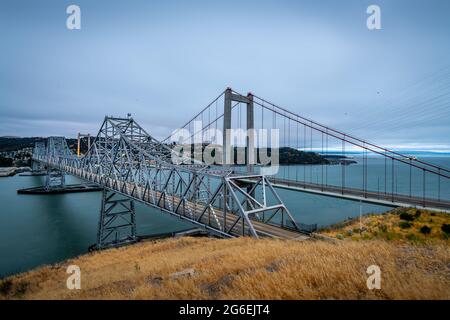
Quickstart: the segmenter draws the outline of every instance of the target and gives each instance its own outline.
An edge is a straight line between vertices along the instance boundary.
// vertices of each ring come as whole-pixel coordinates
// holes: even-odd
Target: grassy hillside
[[[359,241],[304,241],[258,240],[247,238],[224,240],[205,238],[181,238],[139,243],[133,246],[93,253],[52,266],[45,267],[3,280],[0,284],[0,297],[4,299],[302,299],[450,299],[450,253],[447,242],[418,245],[377,240]],[[81,268],[81,290],[70,290],[66,289],[67,265],[76,264]],[[369,290],[366,285],[367,277],[366,268],[374,264],[381,268],[381,290]],[[188,271],[184,276],[174,273]]]
[[[422,243],[445,242],[450,246],[450,215],[446,213],[437,212],[426,210],[420,210],[413,208],[399,208],[380,215],[376,214],[363,216],[362,219],[356,218],[334,225],[329,228],[322,230],[322,233],[331,237],[342,239],[360,240],[377,239],[392,241],[390,240],[405,242]]]

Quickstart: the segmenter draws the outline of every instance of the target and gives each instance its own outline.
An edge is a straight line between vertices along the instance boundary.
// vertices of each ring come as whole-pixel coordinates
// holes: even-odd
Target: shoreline
[[[28,167],[0,167],[0,177],[9,177],[14,176],[17,174],[25,172],[30,172],[32,168]]]

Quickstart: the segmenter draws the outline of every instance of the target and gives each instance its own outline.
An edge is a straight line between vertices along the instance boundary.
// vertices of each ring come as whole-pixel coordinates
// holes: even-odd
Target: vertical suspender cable
[[[393,203],[394,199],[394,158],[391,158],[392,165],[391,170],[392,168],[391,173],[391,177],[392,183],[391,188],[392,200]]]
[[[300,154],[299,145],[299,123],[297,122],[296,128],[297,136],[296,134],[297,146],[297,150]],[[298,164],[296,164],[296,180],[298,183]]]
[[[324,162],[322,158],[321,161],[321,188],[323,192],[324,180]],[[323,158],[324,152],[324,135],[322,131],[321,138],[321,152]]]
[[[328,156],[328,129],[326,129],[326,153]],[[326,185],[328,185],[328,165],[327,163],[326,170]]]
[[[312,125],[312,121],[310,124],[310,154],[312,154],[312,149],[313,151],[312,145],[313,137],[312,139],[313,134]],[[310,183],[314,182],[313,181],[313,166],[314,165],[310,164]]]
[[[304,144],[305,160],[306,158],[306,126],[304,123]],[[306,188],[306,160],[303,165],[304,171],[304,188]]]
[[[412,161],[410,158],[409,173],[409,196],[411,199],[412,195],[412,167],[411,163]]]
[[[441,197],[441,182],[440,184],[441,179],[440,172],[440,167],[438,170],[438,201],[440,201]]]

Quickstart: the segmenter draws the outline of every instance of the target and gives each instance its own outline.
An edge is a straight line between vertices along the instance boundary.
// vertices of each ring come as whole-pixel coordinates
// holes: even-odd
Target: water
[[[15,175],[14,177],[0,178],[0,277],[28,270],[40,265],[53,263],[88,252],[88,247],[96,242],[97,227],[101,200],[101,192],[64,194],[58,195],[20,195],[16,194],[17,189],[43,185],[45,177],[28,177]],[[137,231],[140,235],[154,234],[181,230],[191,226],[177,218],[138,203],[136,207]],[[67,176],[65,181],[69,184],[82,182],[77,177]]]
[[[410,166],[406,163],[392,162],[383,158],[374,156],[368,158],[367,163],[367,170],[364,176],[364,171],[363,158],[356,156],[354,158],[358,163],[347,166],[335,165],[313,165],[307,166],[293,165],[280,167],[277,177],[320,184],[326,184],[339,187],[343,185],[350,188],[364,189],[364,183],[367,190],[381,193],[411,195],[417,197],[421,197],[450,200],[450,179],[438,178],[438,176]],[[450,158],[434,156],[420,159],[448,169],[450,166]]]
[[[100,192],[53,195],[17,195],[17,189],[43,185],[45,177],[26,177],[17,175],[13,177],[0,178],[0,277],[26,271],[40,265],[53,263],[85,253],[90,245],[95,244],[101,197]],[[296,220],[308,224],[316,223],[320,225],[326,225],[359,215],[361,203],[286,190],[277,190]],[[176,231],[190,227],[191,225],[177,218],[138,203],[136,207],[137,230],[139,235],[145,235]],[[322,177],[322,166],[291,166],[281,168],[278,175],[282,177],[287,175],[293,179],[296,174],[300,180],[306,171],[307,181],[320,182]],[[384,181],[380,182],[374,173],[385,167],[382,159],[373,159],[369,164],[368,187],[374,190],[384,187]],[[346,185],[360,188],[360,172],[362,164],[346,166]],[[409,183],[403,182],[410,171],[395,170],[397,183],[393,186],[398,191],[409,192]],[[340,183],[341,166],[327,166],[329,184]],[[391,208],[367,204],[362,204],[362,213],[381,213]],[[450,168],[450,158],[433,158],[428,160]],[[447,181],[441,184],[441,196],[447,198],[450,192],[450,187]],[[427,183],[429,195],[436,194],[437,189],[432,180],[428,179]],[[77,183],[81,181],[74,177],[68,176],[67,183]],[[392,182],[388,181],[387,185],[392,186]]]

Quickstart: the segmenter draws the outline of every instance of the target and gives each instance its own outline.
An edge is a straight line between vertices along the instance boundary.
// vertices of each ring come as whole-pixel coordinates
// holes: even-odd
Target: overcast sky
[[[450,150],[450,7],[450,1],[373,0],[285,1],[99,1],[44,1],[1,0],[0,8],[0,135],[29,136],[63,135],[73,137],[80,131],[96,134],[104,115],[125,116],[128,112],[153,135],[161,138],[185,122],[228,86],[242,93],[250,91],[306,117],[387,146],[433,150]],[[75,3],[81,7],[81,30],[67,30],[66,25],[66,7]],[[367,8],[372,3],[381,7],[382,29],[369,31],[366,26]]]

